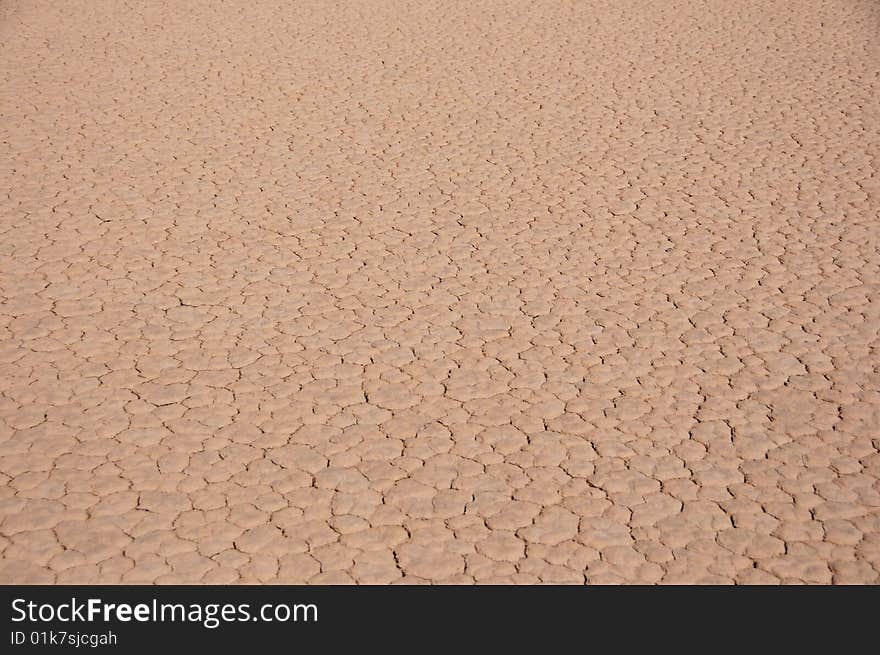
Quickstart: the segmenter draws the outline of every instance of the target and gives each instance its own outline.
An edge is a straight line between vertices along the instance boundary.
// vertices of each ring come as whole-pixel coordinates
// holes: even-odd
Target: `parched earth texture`
[[[877,583],[880,573],[880,6],[875,0],[224,1],[150,2],[1,0],[0,31],[0,583]]]

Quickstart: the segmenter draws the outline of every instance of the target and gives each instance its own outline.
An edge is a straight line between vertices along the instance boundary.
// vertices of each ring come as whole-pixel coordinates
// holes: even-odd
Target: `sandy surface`
[[[0,583],[436,582],[440,583],[877,582],[880,571],[880,175],[880,5],[873,1],[582,1],[44,2],[0,1]]]

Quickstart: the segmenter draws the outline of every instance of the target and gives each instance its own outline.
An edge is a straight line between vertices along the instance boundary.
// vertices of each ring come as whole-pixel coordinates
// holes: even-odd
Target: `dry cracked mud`
[[[0,583],[877,583],[880,575],[880,171],[880,6],[875,0],[638,2],[593,0],[144,2],[3,0],[0,5]]]

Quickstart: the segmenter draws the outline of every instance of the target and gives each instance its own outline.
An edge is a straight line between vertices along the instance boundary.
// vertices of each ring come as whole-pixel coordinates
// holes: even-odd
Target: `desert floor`
[[[0,18],[0,583],[539,583],[876,583],[880,577],[880,6],[875,0],[610,0],[118,2],[2,0]]]

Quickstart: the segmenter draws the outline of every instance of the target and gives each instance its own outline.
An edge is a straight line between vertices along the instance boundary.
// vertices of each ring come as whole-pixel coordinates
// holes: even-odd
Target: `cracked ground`
[[[636,2],[591,0],[138,2],[1,0],[0,22],[0,583],[877,583],[880,576],[880,172],[880,5],[873,0]]]

